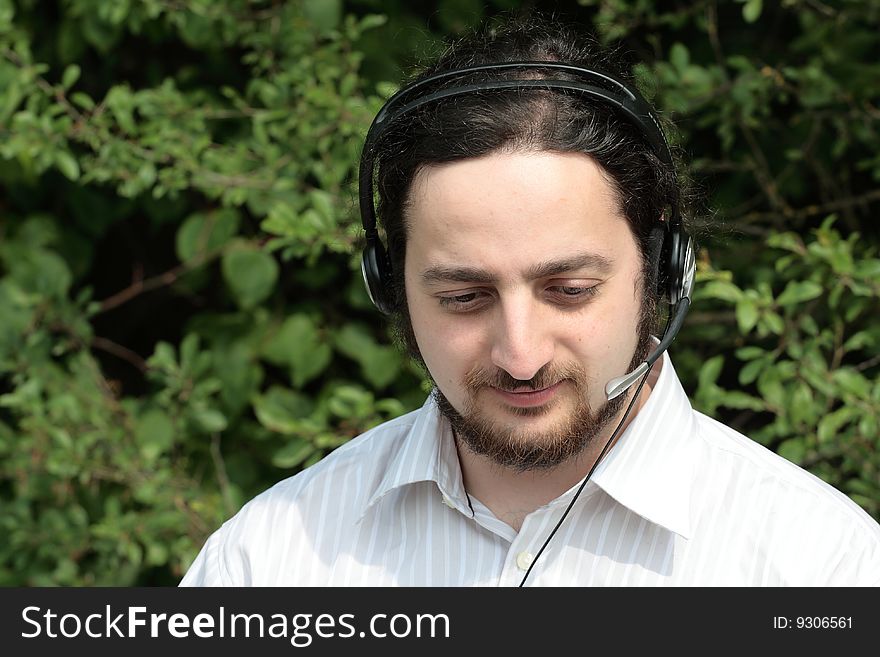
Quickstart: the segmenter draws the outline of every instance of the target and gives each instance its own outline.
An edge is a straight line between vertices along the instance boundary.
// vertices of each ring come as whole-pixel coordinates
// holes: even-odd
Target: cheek
[[[640,315],[640,308],[638,303],[633,300],[631,295],[613,294],[609,291],[605,291],[601,298],[585,307],[583,311],[573,315],[567,327],[568,331],[578,333],[580,342],[591,342],[599,346],[603,345],[607,347],[625,341],[635,331]]]
[[[631,296],[604,299],[603,303],[594,305],[578,316],[572,317],[566,328],[574,358],[587,368],[588,373],[596,374],[597,380],[617,376],[627,369],[638,341],[637,331],[640,317],[640,310],[637,304],[631,303]]]
[[[468,323],[440,311],[434,300],[421,298],[409,302],[410,316],[414,335],[421,354],[431,374],[437,382],[461,380],[479,360],[479,354],[482,343],[482,333]]]

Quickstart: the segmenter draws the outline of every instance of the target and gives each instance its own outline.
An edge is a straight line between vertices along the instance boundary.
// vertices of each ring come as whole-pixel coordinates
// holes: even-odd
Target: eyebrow
[[[542,262],[529,267],[524,273],[526,280],[536,280],[577,270],[586,269],[600,273],[605,274],[611,271],[613,263],[609,258],[595,253],[582,253],[570,257]],[[497,284],[497,277],[486,270],[475,267],[460,267],[439,265],[430,267],[422,272],[421,277],[423,283],[428,285],[452,282],[461,282],[483,284]]]

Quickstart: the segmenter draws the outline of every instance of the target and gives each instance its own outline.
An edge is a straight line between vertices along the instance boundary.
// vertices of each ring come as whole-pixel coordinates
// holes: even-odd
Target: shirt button
[[[455,508],[453,503],[448,497],[444,495],[442,498],[442,503],[448,507],[451,508]]]
[[[529,553],[524,551],[519,553],[516,558],[516,564],[519,569],[524,571],[528,569],[531,565],[534,559],[533,555]]]

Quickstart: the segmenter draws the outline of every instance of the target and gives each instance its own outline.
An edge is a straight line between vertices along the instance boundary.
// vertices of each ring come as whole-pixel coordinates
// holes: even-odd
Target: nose
[[[498,306],[492,329],[491,361],[517,380],[529,380],[546,364],[553,359],[554,346],[549,325],[541,315],[539,308],[528,299],[505,300]]]

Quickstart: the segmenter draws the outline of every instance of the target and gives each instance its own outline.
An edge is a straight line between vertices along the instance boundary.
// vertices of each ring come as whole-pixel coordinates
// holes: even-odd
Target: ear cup
[[[674,227],[667,233],[664,245],[664,258],[666,270],[664,273],[665,287],[670,304],[675,305],[684,297],[690,298],[693,286],[695,274],[695,259],[693,242],[691,237],[681,229],[680,225]]]
[[[384,314],[393,313],[394,307],[391,291],[391,265],[382,241],[377,238],[369,238],[362,254],[361,268],[366,288],[369,296],[374,305]]]

